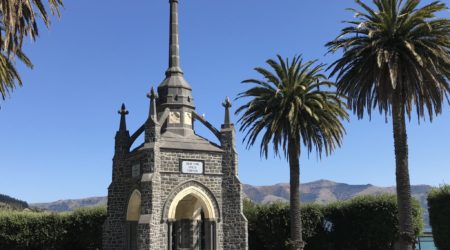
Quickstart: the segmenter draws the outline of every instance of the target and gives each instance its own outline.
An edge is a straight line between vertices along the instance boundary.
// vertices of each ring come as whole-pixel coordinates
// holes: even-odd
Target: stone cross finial
[[[126,115],[130,114],[129,113],[127,109],[126,108],[124,103],[123,102],[121,108],[118,112],[119,114],[123,116]]]
[[[151,99],[152,101],[154,100],[158,97],[156,93],[157,92],[155,92],[153,87],[151,87],[150,93],[147,94],[147,97]]]
[[[231,102],[229,98],[230,97],[226,97],[225,101],[222,104],[222,105],[225,109],[225,114],[224,125],[229,125],[231,124],[230,117],[230,109],[232,106]]]
[[[125,116],[129,114],[128,110],[126,108],[124,103],[122,103],[121,109],[117,112],[121,115],[120,124],[120,130],[122,131],[126,131],[126,120]]]
[[[156,100],[158,97],[154,90],[154,89],[152,86],[150,93],[147,94],[147,97],[151,100],[150,107],[150,117],[151,117],[155,120],[156,120],[155,117],[157,113],[156,108]]]

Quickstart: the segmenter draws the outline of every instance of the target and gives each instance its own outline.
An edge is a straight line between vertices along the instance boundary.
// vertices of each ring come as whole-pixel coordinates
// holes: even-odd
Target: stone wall
[[[218,153],[200,152],[194,152],[178,150],[169,150],[161,149],[161,164],[159,170],[162,173],[167,172],[180,174],[180,160],[200,160],[204,161],[204,175],[213,174],[222,174],[222,154]]]
[[[212,203],[217,217],[207,223],[212,223],[216,229],[216,250],[248,249],[247,244],[247,222],[242,213],[242,186],[237,176],[237,155],[234,149],[234,130],[223,130],[221,140],[223,152],[211,152],[168,149],[159,149],[159,142],[154,140],[145,144],[130,154],[119,147],[113,161],[113,181],[108,190],[108,217],[104,227],[103,249],[121,250],[128,248],[128,229],[126,219],[127,206],[130,195],[136,189],[142,193],[141,214],[137,228],[137,243],[138,249],[147,250],[151,249],[164,250],[169,248],[169,229],[168,210],[173,200],[178,193],[190,187],[195,187],[202,191]],[[180,171],[180,160],[196,160],[204,162],[204,174],[185,174]],[[137,162],[141,163],[141,175],[137,178],[132,178],[131,167]]]
[[[215,203],[216,214],[220,216],[217,221],[217,250],[223,250],[223,238],[222,221],[222,213],[221,209],[222,205],[222,154],[218,153],[202,152],[191,152],[187,151],[183,152],[178,150],[163,150],[161,152],[161,192],[160,201],[163,206],[163,215],[162,220],[165,224],[167,219],[168,208],[176,194],[189,187],[193,186],[202,190],[207,194],[209,199]],[[180,160],[200,160],[204,161],[204,174],[184,174],[180,173]],[[162,242],[162,249],[167,249],[167,240]],[[167,231],[162,232],[161,237],[167,237]]]

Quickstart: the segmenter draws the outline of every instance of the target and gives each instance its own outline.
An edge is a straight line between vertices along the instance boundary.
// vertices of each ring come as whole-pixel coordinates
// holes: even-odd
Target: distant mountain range
[[[301,185],[301,201],[305,203],[314,203],[325,204],[336,201],[348,200],[354,197],[364,195],[395,194],[395,187],[379,187],[368,184],[364,185],[353,185],[342,183],[338,183],[327,180],[321,180],[313,182],[305,183]],[[258,203],[268,203],[276,201],[289,201],[289,183],[282,183],[268,186],[254,186],[244,184],[244,192],[248,198]],[[426,185],[415,185],[411,187],[412,195],[422,203],[426,202],[426,198],[427,192],[433,187]]]
[[[313,182],[305,183],[301,185],[301,202],[306,203],[314,203],[325,204],[336,201],[348,200],[357,196],[366,195],[395,194],[396,192],[395,186],[389,187],[378,187],[370,184],[362,185],[353,185],[342,183],[338,183],[327,180],[321,180]],[[263,204],[278,201],[289,202],[289,184],[284,183],[267,186],[254,186],[244,184],[244,192],[247,197],[255,202]],[[428,185],[412,185],[411,190],[412,196],[418,200],[423,209],[425,226],[429,228],[429,221],[427,199],[427,195],[432,187]]]
[[[304,203],[314,203],[325,204],[336,201],[347,200],[357,196],[364,195],[395,194],[395,187],[379,187],[368,184],[364,185],[353,185],[342,183],[338,183],[327,180],[320,180],[312,182],[301,184],[301,201]],[[263,204],[276,201],[289,202],[289,184],[285,183],[278,184],[265,186],[255,186],[244,184],[243,186],[246,197],[257,203]],[[82,199],[60,200],[55,202],[30,204],[29,206],[52,211],[70,211],[77,208],[90,206],[105,205],[107,201],[107,197],[93,197]],[[426,225],[428,225],[427,194],[432,187],[427,185],[413,185],[411,189],[413,197],[419,200],[424,212],[424,217]]]
[[[30,204],[30,206],[46,210],[53,211],[57,212],[72,211],[78,208],[105,205],[107,204],[107,197],[89,197],[91,198],[75,199],[59,200],[54,202],[44,203],[36,203]]]

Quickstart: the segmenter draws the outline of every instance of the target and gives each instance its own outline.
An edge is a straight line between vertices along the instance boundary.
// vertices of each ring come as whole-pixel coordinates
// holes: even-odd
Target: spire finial
[[[225,100],[222,104],[222,105],[225,109],[225,113],[224,126],[228,126],[231,125],[230,116],[230,109],[232,106],[231,102],[228,96]]]
[[[150,93],[147,94],[147,97],[151,100],[150,107],[150,117],[154,119],[155,122],[156,120],[156,113],[157,115],[156,106],[156,100],[158,97],[156,93],[155,92],[153,87],[151,87]]]
[[[119,130],[121,131],[125,131],[127,130],[126,125],[126,115],[130,114],[129,113],[127,109],[126,108],[124,103],[122,103],[121,109],[117,112],[119,113],[121,117],[120,121],[120,125]]]
[[[167,77],[172,75],[179,74],[183,73],[180,66],[179,43],[179,37],[178,14],[178,0],[169,0],[170,4],[170,37],[169,60],[169,67],[166,73]]]

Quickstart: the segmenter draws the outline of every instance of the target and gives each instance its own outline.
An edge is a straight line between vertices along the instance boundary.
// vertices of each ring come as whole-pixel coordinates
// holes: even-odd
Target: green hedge
[[[329,205],[310,205],[302,206],[303,237],[307,244],[305,250],[358,250],[362,249],[369,250],[387,250],[392,249],[398,233],[396,196],[384,195],[382,196],[370,196],[360,197],[347,201],[334,203]],[[287,249],[290,231],[289,222],[289,205],[277,203],[268,205],[253,205],[246,202],[245,213],[249,222],[249,246],[251,250],[276,250]],[[419,203],[415,200],[413,204],[416,236],[420,233],[423,227]]]
[[[248,220],[249,240],[250,249],[267,250],[271,249],[276,250],[285,249],[289,242],[290,227],[289,210],[289,206],[285,203],[275,203],[268,205],[256,205],[247,201],[244,207],[244,212]],[[320,242],[324,239],[323,218],[322,208],[320,205],[310,204],[302,207],[303,238],[308,240],[309,249],[321,249],[320,247],[315,248],[311,247],[315,245],[321,246]]]
[[[388,250],[393,249],[393,244],[398,233],[397,222],[397,209],[395,196],[385,196],[361,197],[348,201],[324,205],[313,204],[302,206],[303,237],[307,243],[305,250],[351,250],[355,249],[376,250]],[[69,213],[41,213],[5,211],[0,213],[0,249],[17,250],[25,249],[29,250],[76,249],[101,249],[102,225],[106,217],[106,210],[104,206],[95,208],[84,209]],[[249,246],[251,250],[284,250],[289,243],[290,226],[289,215],[289,205],[282,203],[276,203],[268,205],[259,205],[246,201],[244,205],[244,212],[248,220],[249,238]],[[418,235],[422,228],[421,212],[418,202],[414,201],[414,213],[416,233]]]
[[[355,250],[364,249],[371,250],[394,249],[394,244],[398,236],[398,231],[397,208],[396,197],[391,195],[385,195],[381,196],[370,196],[358,197],[348,201],[332,204],[324,208],[324,214],[325,220],[331,222],[330,231],[328,237],[331,243],[328,249],[338,249]],[[413,214],[415,230],[415,235],[418,236],[423,229],[422,212],[418,201],[413,200]]]
[[[437,188],[431,190],[428,196],[428,207],[430,219],[430,222],[436,247],[440,250],[450,250],[450,185],[444,185],[443,187]]]
[[[77,249],[101,249],[101,241],[102,225],[106,217],[106,209],[103,207],[95,207],[97,208],[82,209],[69,213],[44,213],[26,212],[0,211],[0,249],[19,250],[28,250]]]

